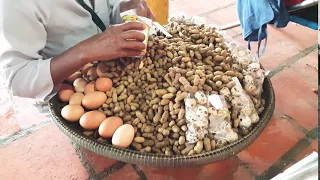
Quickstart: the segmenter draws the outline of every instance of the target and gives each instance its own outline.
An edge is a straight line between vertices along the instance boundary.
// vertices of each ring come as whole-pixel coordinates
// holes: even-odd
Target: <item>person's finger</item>
[[[121,25],[118,26],[120,27],[122,31],[135,30],[143,30],[145,29],[145,25],[143,23],[137,22],[127,22],[129,23],[125,23]]]
[[[141,41],[141,42],[145,40],[145,35],[143,33],[136,31],[130,30],[132,31],[127,31],[122,33],[121,36],[122,38],[126,40],[129,39],[135,39],[137,41]]]
[[[137,50],[127,49],[123,49],[120,54],[121,57],[131,57],[140,56],[144,56],[145,54],[144,52]]]
[[[134,40],[129,40],[122,42],[121,47],[123,49],[130,49],[139,50],[143,50],[147,47],[146,46],[143,42],[139,42]]]
[[[150,8],[149,7],[147,13],[148,11],[147,16],[147,17],[153,20],[154,22],[156,20],[154,15]]]
[[[146,17],[153,20],[154,21],[155,21],[155,17],[150,7],[147,2],[147,1],[144,0],[142,3],[144,7],[143,9],[145,9],[147,14],[146,13]]]
[[[140,6],[136,8],[136,12],[138,16],[147,17],[148,13],[146,8],[144,6],[140,5]]]

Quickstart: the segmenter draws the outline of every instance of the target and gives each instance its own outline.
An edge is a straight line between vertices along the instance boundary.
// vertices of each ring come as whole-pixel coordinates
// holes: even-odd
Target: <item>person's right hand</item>
[[[100,60],[110,60],[125,57],[142,56],[145,54],[141,51],[147,47],[143,42],[146,38],[144,34],[138,31],[145,30],[145,25],[141,23],[135,22],[130,22],[128,23],[111,26],[105,31],[86,40],[81,43],[83,48],[85,58],[87,62],[90,62]]]

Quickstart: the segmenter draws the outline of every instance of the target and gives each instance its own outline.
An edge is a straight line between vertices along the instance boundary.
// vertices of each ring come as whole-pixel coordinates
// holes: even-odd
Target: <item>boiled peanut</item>
[[[143,137],[135,137],[134,140],[134,142],[138,143],[142,143],[145,142],[145,138]]]
[[[203,142],[205,149],[207,152],[211,151],[212,148],[210,139],[208,138],[204,138]]]
[[[203,141],[198,141],[196,144],[195,148],[194,146],[194,151],[198,154],[202,151],[203,147]]]

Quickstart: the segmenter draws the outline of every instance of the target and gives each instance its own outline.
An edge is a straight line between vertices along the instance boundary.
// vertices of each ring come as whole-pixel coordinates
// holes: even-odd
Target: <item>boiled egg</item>
[[[102,112],[96,111],[89,111],[82,115],[79,122],[81,126],[85,129],[89,130],[93,130],[98,129],[100,125],[106,118],[106,117]]]
[[[81,105],[83,97],[84,97],[84,94],[79,92],[75,92],[77,93],[74,93],[71,97],[69,101],[69,104]]]
[[[88,84],[86,80],[82,78],[79,78],[75,80],[73,84],[74,87],[77,92],[84,92],[86,85]]]
[[[87,84],[85,88],[84,93],[86,95],[92,92],[95,92],[96,90],[95,85],[95,81],[91,81],[91,82]]]
[[[82,105],[86,108],[92,110],[96,109],[102,106],[106,100],[107,99],[107,95],[106,94],[102,92],[97,91],[85,95],[82,100]]]
[[[112,137],[112,143],[113,145],[118,147],[125,148],[129,147],[133,140],[134,136],[134,130],[133,126],[129,124],[125,124],[125,125],[120,126],[115,132]]]
[[[108,138],[112,137],[114,133],[119,127],[123,125],[123,122],[121,118],[117,117],[109,117],[103,121],[99,127],[99,131],[98,131],[100,136],[104,138]]]
[[[99,91],[106,92],[112,89],[113,84],[111,79],[105,77],[101,77],[97,79],[95,85],[96,89]]]
[[[81,117],[85,112],[82,106],[81,105],[69,104],[70,105],[66,105],[61,111],[61,114],[64,119],[70,122],[75,122],[79,121]]]
[[[69,102],[69,101],[71,97],[74,93],[75,92],[72,86],[67,84],[62,84],[60,89],[58,93],[58,95],[59,99],[63,102]]]

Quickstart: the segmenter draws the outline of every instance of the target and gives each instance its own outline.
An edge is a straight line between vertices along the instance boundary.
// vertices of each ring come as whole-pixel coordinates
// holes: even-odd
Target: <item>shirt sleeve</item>
[[[50,70],[50,65],[51,59],[44,59],[41,55],[41,51],[45,46],[47,38],[47,34],[45,28],[45,23],[50,17],[45,12],[37,11],[37,4],[32,1],[32,2],[16,0],[18,1],[2,0],[0,2],[0,70],[3,75],[6,85],[13,95],[23,97],[35,99],[35,100],[45,102],[52,98],[57,92],[60,86],[61,85],[54,87]]]
[[[110,16],[111,24],[119,24],[121,23],[120,10],[120,5],[121,1],[119,0],[109,0],[109,1],[111,8]]]

